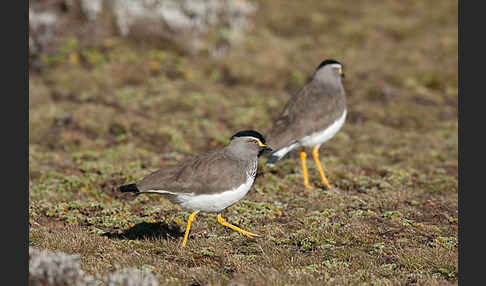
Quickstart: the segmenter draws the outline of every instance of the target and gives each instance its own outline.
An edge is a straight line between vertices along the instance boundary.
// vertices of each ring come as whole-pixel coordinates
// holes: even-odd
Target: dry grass
[[[260,1],[254,29],[240,46],[233,47],[225,60],[213,60],[206,56],[189,57],[170,50],[113,38],[103,47],[80,48],[67,39],[63,55],[55,58],[41,74],[31,74],[29,80],[30,245],[80,255],[82,269],[89,274],[103,274],[114,270],[116,265],[124,267],[151,267],[162,285],[224,285],[230,282],[253,285],[313,285],[326,282],[331,285],[438,285],[457,284],[458,268],[457,234],[458,230],[457,3],[440,1],[347,1]],[[264,173],[244,200],[225,211],[223,215],[228,221],[265,236],[261,239],[251,240],[218,225],[214,215],[201,215],[196,218],[186,250],[179,248],[188,213],[158,197],[141,196],[136,198],[115,192],[115,186],[135,180],[162,166],[181,160],[187,156],[223,146],[234,132],[241,129],[253,128],[265,133],[291,94],[304,84],[307,77],[323,58],[336,58],[343,61],[350,116],[338,135],[321,148],[321,158],[330,180],[338,192],[304,189],[298,160],[290,158],[271,169],[261,168]],[[311,182],[318,186],[319,177],[314,164],[309,162]],[[62,114],[71,114],[72,120],[62,120]]]

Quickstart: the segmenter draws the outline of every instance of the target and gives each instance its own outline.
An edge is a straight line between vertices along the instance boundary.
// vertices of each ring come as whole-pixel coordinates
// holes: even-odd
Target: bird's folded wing
[[[246,182],[246,178],[243,166],[236,160],[229,158],[220,152],[209,152],[192,158],[173,166],[164,167],[144,178],[136,185],[142,190],[164,190],[173,193],[188,193],[209,194],[229,190],[233,188],[235,183],[238,184]]]

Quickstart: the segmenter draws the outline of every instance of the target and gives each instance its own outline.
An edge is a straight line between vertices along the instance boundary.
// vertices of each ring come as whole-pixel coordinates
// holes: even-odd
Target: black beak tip
[[[258,156],[260,156],[264,154],[265,153],[273,151],[273,149],[267,146],[266,146],[262,148],[259,152]]]

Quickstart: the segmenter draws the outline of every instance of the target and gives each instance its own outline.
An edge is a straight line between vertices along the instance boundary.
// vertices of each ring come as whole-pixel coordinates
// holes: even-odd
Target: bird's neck
[[[236,161],[238,161],[245,166],[249,164],[255,159],[256,155],[249,154],[244,152],[245,151],[238,150],[234,150],[231,148],[224,147],[224,153],[227,157]]]
[[[343,91],[343,87],[341,82],[327,78],[318,78],[320,77],[316,78],[312,81],[317,85],[323,86],[327,89],[326,90],[330,91],[329,94],[340,95]]]

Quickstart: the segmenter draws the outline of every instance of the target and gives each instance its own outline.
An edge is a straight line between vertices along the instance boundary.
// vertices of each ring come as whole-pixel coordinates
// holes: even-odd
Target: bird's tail
[[[119,187],[119,190],[122,192],[130,192],[136,194],[134,195],[147,194],[156,194],[168,196],[173,195],[173,193],[169,191],[161,190],[141,190],[136,186],[137,185],[133,183],[131,184],[123,185]]]
[[[140,191],[136,185],[137,184],[132,183],[132,184],[123,185],[119,187],[119,190],[122,192],[129,192],[137,194],[140,194]]]
[[[290,144],[280,149],[279,149],[272,153],[268,159],[265,164],[270,167],[273,167],[278,160],[279,160],[286,155],[286,154],[294,149],[299,146],[298,142],[295,141]]]

